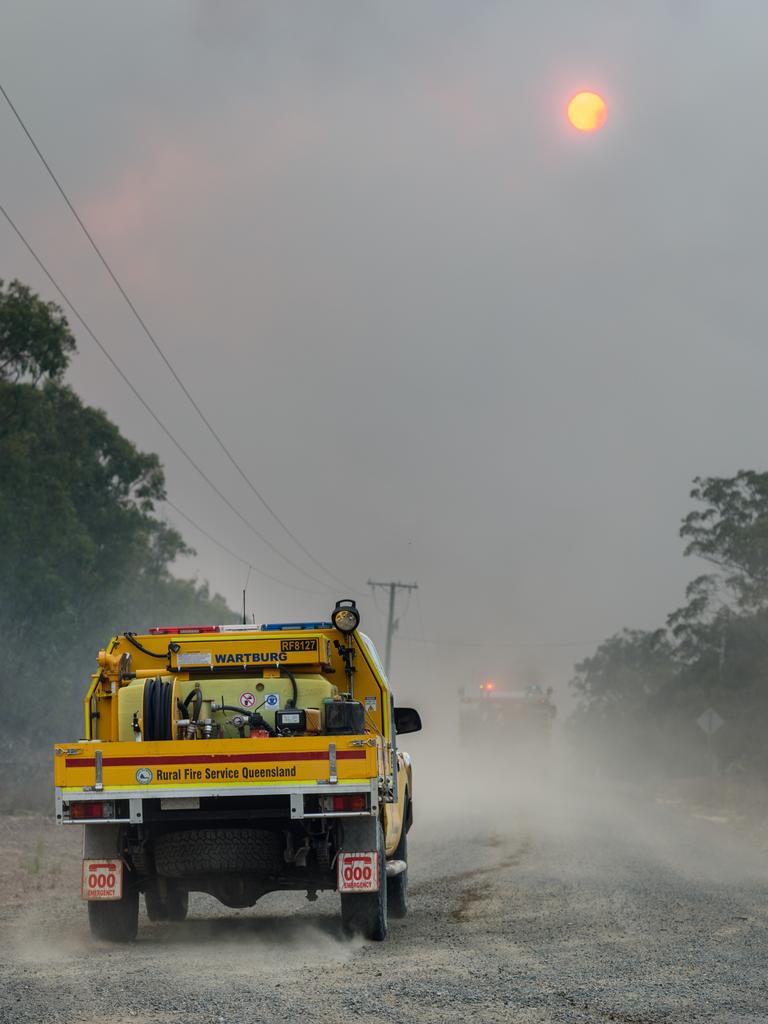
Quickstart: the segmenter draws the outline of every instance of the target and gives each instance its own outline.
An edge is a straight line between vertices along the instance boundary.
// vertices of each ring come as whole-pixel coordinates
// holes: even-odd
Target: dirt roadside
[[[346,940],[341,933],[336,896],[327,893],[312,905],[298,895],[273,894],[248,911],[229,911],[207,897],[193,896],[190,919],[182,925],[153,925],[142,915],[138,942],[128,947],[110,947],[91,940],[79,894],[80,828],[57,827],[42,817],[4,818],[0,830],[0,948],[0,1022],[108,1024],[271,1022],[282,1019],[335,1023],[362,1016],[370,1022],[507,1022],[545,1024],[674,1024],[709,1021],[725,1024],[768,1021],[768,868],[764,853],[724,827],[633,796],[586,798],[582,787],[560,783],[541,793],[480,805],[451,821],[443,810],[423,808],[411,837],[412,911],[407,919],[393,922],[385,944]]]

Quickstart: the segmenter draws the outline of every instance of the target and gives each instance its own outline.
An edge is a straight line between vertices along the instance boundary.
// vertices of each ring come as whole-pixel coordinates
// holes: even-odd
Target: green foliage
[[[686,588],[686,604],[669,615],[665,629],[649,632],[625,630],[603,643],[593,655],[576,666],[571,685],[580,700],[572,727],[592,736],[609,733],[620,740],[611,753],[616,765],[626,756],[627,744],[645,748],[645,755],[672,772],[702,771],[709,748],[695,720],[709,706],[717,707],[726,723],[712,741],[722,769],[768,771],[763,724],[768,714],[768,474],[742,470],[730,478],[695,478],[691,497],[700,505],[683,518],[680,534],[688,542],[684,552],[711,562],[716,572],[698,576]]]
[[[672,648],[664,631],[623,630],[601,644],[593,655],[576,665],[571,685],[578,697],[578,706],[569,724],[572,735],[589,749],[603,769],[623,775],[636,775],[647,768],[642,762],[659,761],[660,731],[653,714],[653,702],[674,677],[676,667]]]
[[[44,377],[56,382],[61,379],[68,364],[70,355],[75,351],[75,343],[63,312],[54,304],[45,302],[16,280],[7,285],[0,278],[0,380],[16,382],[26,378],[37,385]]]
[[[739,606],[745,608],[760,607],[768,603],[768,473],[741,470],[732,478],[695,478],[691,497],[706,507],[692,511],[685,517],[679,534],[688,541],[685,554],[698,556],[719,567],[721,584],[733,594]]]
[[[157,456],[140,452],[101,411],[86,406],[60,379],[75,345],[60,311],[15,282],[0,297],[0,540],[0,634],[3,639],[3,657],[0,663],[0,694],[4,709],[4,744],[17,747],[54,738],[75,738],[82,733],[82,698],[95,667],[96,652],[116,631],[141,630],[163,619],[227,621],[232,615],[221,596],[211,596],[206,586],[176,578],[169,570],[175,559],[191,552],[179,534],[155,515],[156,503],[164,498],[164,475]]]
[[[673,651],[663,630],[649,632],[625,629],[602,643],[594,655],[577,664],[571,685],[582,702],[607,721],[647,711],[649,699],[673,678],[675,670]]]
[[[25,867],[28,873],[32,875],[39,875],[42,871],[44,860],[44,845],[42,839],[38,838],[36,842],[35,851],[32,857],[25,863]]]

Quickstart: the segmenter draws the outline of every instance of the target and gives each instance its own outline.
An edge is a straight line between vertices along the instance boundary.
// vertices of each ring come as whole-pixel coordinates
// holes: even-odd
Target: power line
[[[85,330],[144,408],[178,450],[214,492],[259,539],[303,574],[327,589],[333,589],[330,585],[312,575],[277,550],[271,543],[250,521],[245,518],[227,497],[207,475],[189,453],[170,431],[120,367],[42,261],[2,204],[0,204],[0,211],[32,257]]]
[[[0,92],[64,201],[108,274],[137,321],[187,399],[236,471],[269,514],[279,525],[288,536],[318,568],[344,587],[350,589],[347,584],[321,563],[281,519],[250,479],[228,448],[182,380],[115,273],[85,224],[5,89],[0,82]],[[275,548],[268,545],[291,565],[296,565]]]
[[[313,590],[295,585],[282,580],[268,573],[234,551],[194,520],[185,512],[169,499],[165,497],[164,502],[179,516],[210,541],[234,559],[247,566],[249,571],[246,581],[246,590],[251,571],[255,572],[271,581],[288,588],[312,595],[321,595],[322,592]]]

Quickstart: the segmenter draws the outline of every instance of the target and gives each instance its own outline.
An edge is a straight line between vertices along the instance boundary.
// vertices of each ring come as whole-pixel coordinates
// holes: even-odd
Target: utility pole
[[[386,674],[389,675],[392,643],[393,637],[398,625],[399,620],[395,619],[395,597],[398,589],[410,591],[418,589],[417,583],[407,584],[399,582],[379,582],[368,579],[368,585],[374,590],[378,587],[389,591],[389,602],[388,619],[384,666]]]

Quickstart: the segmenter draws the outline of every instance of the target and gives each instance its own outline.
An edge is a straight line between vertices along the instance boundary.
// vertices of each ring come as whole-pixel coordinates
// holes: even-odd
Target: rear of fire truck
[[[497,686],[492,680],[480,684],[476,693],[468,694],[463,690],[459,690],[459,730],[463,745],[483,747],[490,740],[504,740],[506,753],[517,753],[529,757],[546,752],[557,708],[552,701],[552,687],[545,690],[535,684],[522,689],[507,689]]]
[[[388,916],[403,917],[407,910],[407,835],[413,820],[411,759],[397,748],[397,735],[422,727],[416,710],[395,707],[388,681],[371,641],[357,629],[360,617],[353,601],[339,601],[329,622],[237,626],[163,627],[115,636],[98,657],[98,668],[85,698],[85,738],[55,747],[56,818],[60,824],[84,824],[82,895],[87,902],[91,929],[96,938],[125,942],[137,936],[140,893],[151,921],[185,919],[190,891],[206,892],[231,908],[249,907],[270,890],[302,890],[312,901],[320,890],[339,891],[344,929],[377,941],[386,937]]]

